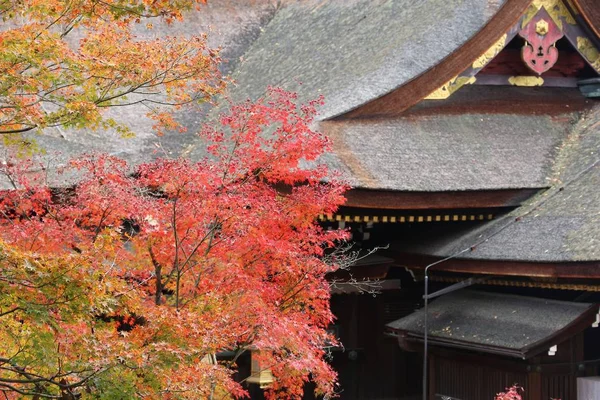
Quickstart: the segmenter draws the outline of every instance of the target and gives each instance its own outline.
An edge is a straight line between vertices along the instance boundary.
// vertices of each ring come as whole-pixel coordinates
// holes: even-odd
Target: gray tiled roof
[[[523,357],[528,354],[528,350],[539,345],[547,345],[542,351],[560,343],[552,341],[560,331],[575,323],[581,315],[594,313],[597,307],[590,304],[560,301],[512,295],[465,290],[461,290],[438,298],[430,304],[428,314],[428,323],[430,339],[444,344],[450,347],[470,347],[478,350]],[[424,330],[424,310],[423,309],[386,325],[392,332],[417,339],[422,339]]]
[[[159,23],[151,30],[139,29],[142,36],[189,35],[209,31],[210,46],[223,46],[223,57],[229,61],[223,68],[225,72],[235,69],[237,84],[230,92],[234,99],[260,96],[267,85],[280,85],[299,92],[301,100],[324,94],[327,100],[321,118],[339,114],[398,87],[435,65],[476,33],[505,2],[496,0],[425,0],[414,2],[395,0],[339,0],[323,1],[307,0],[284,3],[278,6],[267,0],[252,1],[229,0],[211,3],[188,17],[185,23],[168,26]],[[332,169],[344,171],[350,183],[356,187],[416,191],[473,190],[490,188],[543,187],[553,147],[564,133],[566,123],[553,124],[550,118],[541,116],[522,117],[520,130],[511,130],[508,116],[466,115],[415,120],[394,120],[365,123],[330,123],[341,126],[334,133],[325,123],[321,128],[331,134],[340,133],[334,140],[336,151],[324,157]],[[193,134],[206,119],[205,107],[188,107],[177,113],[177,117],[188,130],[189,134],[172,133],[158,138],[152,132],[152,121],[145,117],[147,109],[133,106],[109,110],[109,116],[128,123],[136,134],[136,138],[124,140],[113,132],[80,132],[68,130],[46,130],[48,148],[61,148],[65,154],[99,150],[139,163],[161,155],[176,156],[184,152],[196,158],[204,156],[204,146]],[[537,141],[539,145],[532,157],[524,157]],[[537,129],[540,125],[549,132],[547,136],[541,135]],[[503,157],[512,162],[502,164]]]
[[[431,115],[423,117],[339,121],[322,123],[325,132],[331,136],[334,144],[334,153],[326,158],[331,168],[342,169],[353,187],[402,191],[426,191],[431,192],[465,190],[484,190],[526,188],[542,188],[550,185],[549,179],[556,149],[567,136],[578,114],[567,114],[560,120],[548,115],[483,114],[466,112],[453,115]]]
[[[554,187],[530,200],[529,202],[503,218],[486,224],[479,228],[465,233],[458,233],[430,243],[416,250],[422,253],[440,256],[448,256],[462,249],[469,247],[487,237],[491,238],[463,257],[477,259],[553,262],[588,261],[600,261],[600,105],[598,105],[580,121],[563,144],[554,167]],[[527,215],[515,222],[515,216]]]
[[[244,61],[233,75],[239,84],[231,91],[232,98],[238,100],[255,99],[263,95],[268,85],[280,86],[288,90],[297,91],[303,102],[323,94],[327,103],[320,111],[320,119],[326,119],[344,113],[396,89],[434,66],[457,49],[481,29],[503,4],[504,0],[338,0],[320,1],[314,0],[288,3],[279,10],[244,56]]]

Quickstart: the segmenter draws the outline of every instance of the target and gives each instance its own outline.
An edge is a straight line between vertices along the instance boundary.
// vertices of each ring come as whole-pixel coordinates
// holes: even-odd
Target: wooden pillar
[[[584,341],[584,332],[581,332],[571,338],[572,346],[572,353],[571,368],[572,382],[570,394],[570,398],[576,399],[578,395],[577,392],[577,377],[581,376],[585,376],[585,370],[579,370],[579,363],[585,360]],[[585,369],[585,363],[584,366]]]
[[[542,398],[542,377],[540,372],[533,370],[527,374],[527,384],[525,388],[526,392],[525,391],[525,396],[526,400],[547,400]],[[536,368],[533,365],[532,368]]]
[[[348,295],[351,306],[351,318],[349,322],[349,327],[350,327],[347,346],[349,347],[350,351],[355,351],[358,346],[359,339],[358,336],[358,295],[352,294],[353,295]],[[359,376],[358,365],[358,360],[355,359],[349,360],[349,366],[351,378],[351,388],[347,387],[346,390],[350,396],[350,398],[358,398],[360,389],[361,380]]]

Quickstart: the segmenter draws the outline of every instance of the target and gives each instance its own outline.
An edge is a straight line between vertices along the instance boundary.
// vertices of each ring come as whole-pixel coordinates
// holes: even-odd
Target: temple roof
[[[563,106],[563,113],[558,115],[519,113],[497,104],[494,114],[472,107],[460,112],[445,110],[418,110],[402,117],[339,120],[322,122],[321,127],[332,139],[335,151],[325,159],[332,169],[343,171],[352,186],[358,188],[428,192],[544,188],[549,186],[553,162],[557,149],[568,135],[580,114],[575,110],[571,111]],[[548,96],[548,90],[539,92],[541,96]],[[504,95],[512,90],[506,87]]]
[[[135,29],[136,36],[144,38],[151,38],[169,36],[180,36],[189,37],[203,33],[207,34],[208,47],[221,49],[220,55],[222,59],[221,69],[223,73],[229,74],[238,66],[241,59],[248,49],[261,33],[264,27],[273,17],[277,10],[277,0],[221,0],[219,1],[209,1],[196,10],[192,10],[186,13],[183,21],[167,24],[159,19],[152,20],[153,28],[149,30],[142,25]]]
[[[434,345],[458,348],[521,358],[529,358],[548,350],[551,346],[558,345],[572,334],[573,330],[582,331],[594,321],[598,306],[590,304],[560,301],[529,297],[477,291],[462,290],[441,297],[432,302],[429,307],[429,343]],[[424,326],[424,309],[388,324],[388,331],[399,337],[401,341],[418,342],[423,340]],[[571,330],[571,334],[564,335],[566,330]]]
[[[467,232],[459,232],[429,243],[413,250],[419,253],[444,257],[448,256],[479,243],[474,250],[460,257],[475,259],[553,262],[594,261],[600,260],[600,105],[596,105],[593,110],[582,118],[562,145],[554,166],[553,187],[533,198],[528,202],[504,217]]]
[[[233,100],[260,97],[268,84],[299,92],[300,101],[324,95],[326,102],[319,114],[320,128],[333,138],[334,152],[324,158],[332,169],[342,171],[353,187],[391,191],[434,192],[548,188],[556,150],[567,137],[581,110],[585,109],[584,98],[574,89],[494,87],[465,87],[444,101],[425,100],[406,112],[381,114],[372,119],[367,113],[353,119],[347,112],[376,99],[410,85],[422,76],[447,80],[448,71],[441,72],[441,66],[449,64],[470,65],[487,47],[473,47],[473,40],[492,28],[480,45],[495,42],[507,26],[512,26],[529,4],[530,0],[426,0],[411,2],[396,0],[305,0],[276,4],[269,0],[224,0],[201,8],[180,25],[166,26],[158,23],[152,31],[142,30],[144,35],[185,35],[208,31],[211,46],[223,46],[224,72],[232,71],[237,83],[229,90]],[[56,129],[44,131],[48,138],[40,139],[50,148],[60,148],[66,156],[97,150],[120,156],[135,164],[163,155],[202,157],[204,145],[192,134],[171,133],[159,138],[152,133],[152,123],[142,105],[109,110],[109,116],[131,124],[136,137],[125,141],[116,132],[84,132]],[[177,119],[193,134],[206,119],[206,107],[195,107],[177,111]],[[461,54],[466,47],[473,48],[469,54]],[[56,185],[63,184],[57,175]],[[450,59],[457,56],[460,64]]]
[[[571,0],[571,3],[576,7],[579,12],[579,14],[586,22],[592,31],[593,30],[600,38],[600,9],[596,0]]]
[[[418,1],[350,0],[314,1],[289,2],[281,8],[244,56],[244,61],[234,74],[237,84],[231,94],[235,100],[255,99],[263,95],[268,85],[280,86],[287,90],[298,92],[301,100],[306,101],[323,94],[327,103],[320,111],[319,119],[325,119],[342,114],[390,92],[430,69],[454,52],[485,26],[506,1],[502,0],[424,0]]]

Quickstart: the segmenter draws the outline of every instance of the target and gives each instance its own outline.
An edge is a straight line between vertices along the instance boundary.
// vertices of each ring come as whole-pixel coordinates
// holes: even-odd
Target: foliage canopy
[[[69,394],[99,396],[162,398],[209,398],[217,393],[243,394],[242,388],[232,380],[236,359],[249,348],[261,350],[260,356],[278,378],[271,388],[276,398],[301,396],[303,383],[311,377],[320,392],[332,393],[336,376],[324,359],[326,344],[335,342],[325,331],[333,319],[329,309],[329,286],[324,276],[338,267],[325,252],[345,237],[345,232],[323,230],[316,222],[317,215],[331,213],[343,202],[344,186],[334,181],[325,184],[327,169],[308,166],[329,146],[326,138],[309,128],[315,111],[313,104],[297,108],[292,94],[272,89],[269,99],[235,106],[222,118],[219,129],[207,127],[199,134],[206,140],[209,155],[201,162],[162,159],[130,169],[123,160],[107,156],[95,156],[73,161],[71,166],[81,174],[80,183],[71,190],[54,191],[29,174],[19,172],[24,163],[6,165],[3,172],[13,180],[17,188],[5,194],[0,202],[0,225],[4,241],[19,250],[6,250],[0,280],[2,293],[0,342],[6,344],[1,353],[0,388],[48,397]],[[202,361],[223,350],[234,351],[233,359],[214,365]]]
[[[71,399],[161,398],[170,399],[229,398],[247,394],[235,376],[238,358],[250,349],[260,350],[261,364],[270,367],[276,379],[267,394],[273,398],[300,398],[305,381],[315,381],[318,393],[333,394],[336,376],[325,360],[327,345],[336,342],[325,330],[333,318],[329,309],[329,287],[324,275],[336,269],[338,260],[327,255],[328,250],[347,237],[345,232],[324,230],[315,222],[318,215],[332,213],[343,201],[344,187],[317,161],[329,147],[328,139],[311,129],[317,101],[298,107],[294,94],[272,88],[264,99],[233,106],[214,126],[207,126],[198,134],[206,146],[206,157],[197,162],[183,159],[161,159],[135,166],[108,155],[92,155],[72,161],[67,172],[79,176],[76,187],[58,189],[48,187],[42,174],[32,173],[35,160],[14,159],[0,163],[0,171],[15,187],[0,196],[0,388],[7,399],[24,397]],[[137,103],[145,104],[159,131],[178,127],[176,122],[163,107],[210,99],[225,87],[218,73],[218,53],[207,48],[205,37],[141,40],[132,33],[132,26],[158,17],[169,22],[181,19],[184,11],[198,4],[192,0],[0,0],[0,14],[5,25],[0,32],[0,135],[13,141],[19,133],[59,126],[90,129],[113,128],[128,136],[127,126],[103,116],[103,109]],[[233,356],[215,363],[215,354],[228,350]]]
[[[154,119],[158,130],[176,127],[176,123],[162,106],[178,106],[195,101],[208,99],[223,89],[223,83],[218,74],[218,52],[207,48],[205,35],[186,38],[178,37],[165,37],[157,39],[141,39],[132,33],[135,26],[144,21],[150,29],[152,18],[159,18],[169,23],[182,18],[182,13],[197,4],[194,0],[158,1],[132,0],[0,0],[0,15],[5,26],[0,32],[0,134],[6,135],[58,126],[77,128],[115,128],[125,136],[132,134],[126,125],[103,116],[103,111],[110,107],[141,103],[147,107],[149,116]]]

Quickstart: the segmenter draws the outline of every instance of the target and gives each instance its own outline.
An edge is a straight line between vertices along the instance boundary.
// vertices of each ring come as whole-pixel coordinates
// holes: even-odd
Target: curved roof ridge
[[[529,7],[533,0],[507,0],[504,4],[486,24],[455,51],[448,54],[445,58],[413,78],[383,95],[342,114],[348,118],[352,118],[364,115],[372,116],[393,112],[397,113],[406,110],[419,102],[444,85],[457,78],[461,72],[466,70],[481,57],[491,51],[497,54],[510,40],[503,40],[507,32],[513,28]]]
[[[406,86],[412,100],[410,105],[424,97],[469,65],[484,52],[520,18],[532,0],[424,0],[417,2],[394,0],[359,0],[349,1],[332,0],[318,3],[305,1],[289,3],[281,7],[260,36],[245,55],[245,60],[232,75],[239,84],[230,92],[233,100],[257,99],[268,85],[276,85],[299,93],[300,100],[305,101],[324,94],[326,103],[320,110],[319,120],[326,120],[349,112]],[[415,80],[423,87],[414,89]],[[427,75],[426,83],[420,78]],[[449,67],[439,68],[449,63]]]

